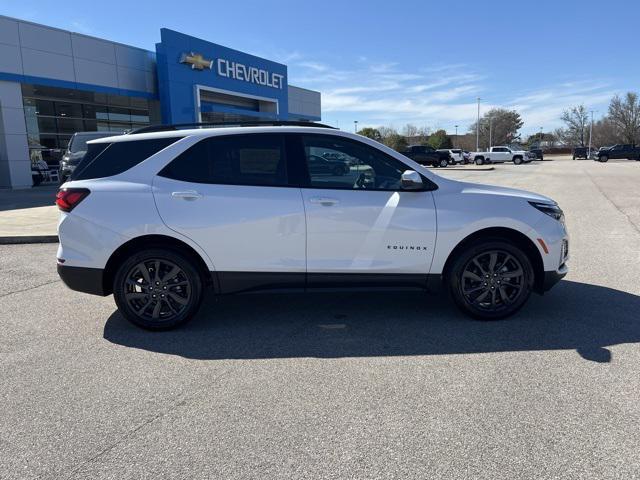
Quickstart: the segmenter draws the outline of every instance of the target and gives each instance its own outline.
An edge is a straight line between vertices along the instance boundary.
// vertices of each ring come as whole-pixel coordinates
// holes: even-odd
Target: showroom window
[[[73,134],[77,132],[104,131],[117,133],[159,122],[159,103],[155,100],[62,88],[23,84],[22,90],[30,157],[32,161],[45,160],[52,168],[57,166]]]

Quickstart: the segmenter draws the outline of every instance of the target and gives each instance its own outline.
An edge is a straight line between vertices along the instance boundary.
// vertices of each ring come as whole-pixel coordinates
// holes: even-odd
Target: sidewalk
[[[29,243],[54,243],[58,241],[57,232],[58,210],[54,203],[57,186],[43,186],[20,190],[0,190],[0,244]]]

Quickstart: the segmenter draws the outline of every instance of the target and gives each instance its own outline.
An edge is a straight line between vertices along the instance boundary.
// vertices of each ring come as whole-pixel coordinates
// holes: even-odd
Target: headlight
[[[561,222],[564,222],[564,217],[563,212],[557,204],[551,204],[535,202],[529,202],[531,206]]]

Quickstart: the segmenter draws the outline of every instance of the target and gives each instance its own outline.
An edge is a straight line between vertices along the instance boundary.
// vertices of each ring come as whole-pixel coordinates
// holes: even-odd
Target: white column
[[[32,187],[31,169],[23,104],[21,88],[20,83],[0,81],[0,188],[28,188]]]

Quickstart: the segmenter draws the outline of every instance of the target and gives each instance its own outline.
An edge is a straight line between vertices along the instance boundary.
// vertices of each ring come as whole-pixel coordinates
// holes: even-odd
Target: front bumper
[[[83,267],[68,266],[58,263],[57,267],[57,271],[64,284],[72,290],[95,295],[105,296],[111,293],[104,287],[104,273],[103,269]]]
[[[545,271],[541,287],[542,292],[546,292],[550,290],[554,286],[563,278],[567,275],[568,269],[566,265],[562,265],[557,271]]]

